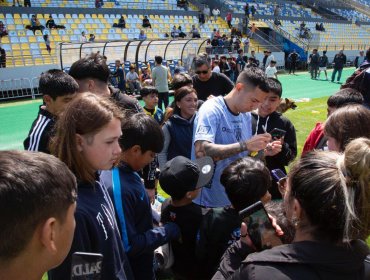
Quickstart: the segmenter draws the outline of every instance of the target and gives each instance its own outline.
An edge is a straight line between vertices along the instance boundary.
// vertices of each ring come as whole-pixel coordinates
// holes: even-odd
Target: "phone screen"
[[[278,128],[274,128],[273,130],[268,133],[270,133],[273,140],[277,140],[280,139],[285,136],[286,132],[287,131]]]
[[[102,267],[103,255],[102,254],[92,253],[80,252],[76,252],[72,254],[71,271],[71,279],[76,280],[101,280],[101,271]]]
[[[276,234],[275,228],[273,227],[266,211],[261,201],[260,201],[252,205],[239,212],[239,214],[242,219],[246,224],[248,228],[248,233],[253,243],[259,252],[260,251],[274,247],[282,244],[280,239]]]
[[[280,169],[273,169],[271,172],[274,179],[278,182],[282,179],[287,177],[287,175]]]

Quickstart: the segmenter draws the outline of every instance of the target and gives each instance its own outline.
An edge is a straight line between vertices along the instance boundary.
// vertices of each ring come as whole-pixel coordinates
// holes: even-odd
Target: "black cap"
[[[197,159],[193,161],[185,157],[181,156],[178,156],[167,162],[165,166],[160,175],[159,180],[161,187],[165,192],[171,196],[179,198],[184,196],[186,192],[193,191],[206,185],[209,183],[213,176],[214,170],[214,163],[211,157],[205,157]]]

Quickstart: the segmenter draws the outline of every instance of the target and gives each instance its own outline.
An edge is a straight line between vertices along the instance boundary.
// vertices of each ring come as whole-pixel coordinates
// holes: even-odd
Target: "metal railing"
[[[288,32],[281,28],[270,22],[267,22],[268,26],[274,31],[279,33],[292,42],[300,47],[306,51],[309,49],[309,44],[298,38],[294,36]]]
[[[0,80],[0,100],[13,99],[25,97],[31,97],[34,99],[37,94],[38,96],[38,81],[37,84],[33,84],[34,79],[39,79],[34,77],[31,81],[29,78],[20,78],[18,79],[8,79]],[[35,88],[37,88],[37,92],[35,93],[34,87]]]

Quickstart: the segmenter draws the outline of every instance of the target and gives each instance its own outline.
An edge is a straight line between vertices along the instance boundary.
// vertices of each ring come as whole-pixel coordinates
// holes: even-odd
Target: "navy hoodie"
[[[72,247],[67,257],[60,266],[50,271],[48,275],[50,280],[61,279],[61,280],[70,279],[71,267],[71,257],[74,252],[82,252],[99,253],[103,255],[103,260],[101,268],[101,279],[118,280],[134,279],[129,264],[128,259],[124,251],[123,246],[115,217],[113,205],[107,192],[104,186],[96,180],[95,184],[80,182],[78,185],[78,191],[77,206],[75,214],[76,225]]]
[[[121,196],[126,228],[125,229],[127,236],[129,248],[125,247],[134,276],[135,280],[146,280],[155,279],[153,265],[155,249],[171,240],[179,237],[180,231],[177,225],[173,223],[169,223],[162,227],[153,228],[152,212],[149,199],[141,179],[137,172],[127,165],[123,163],[119,166],[119,172],[121,188]],[[112,171],[103,171],[101,175],[101,179],[108,190],[109,194],[114,202],[113,186],[112,181]]]

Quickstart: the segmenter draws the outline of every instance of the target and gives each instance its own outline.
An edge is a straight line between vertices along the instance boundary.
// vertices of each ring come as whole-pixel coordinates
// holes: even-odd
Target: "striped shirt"
[[[49,112],[40,106],[38,116],[34,121],[27,137],[24,141],[24,146],[25,150],[32,151],[38,151],[48,153],[50,153],[49,146],[50,139],[52,135],[55,123],[55,117]]]

